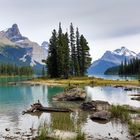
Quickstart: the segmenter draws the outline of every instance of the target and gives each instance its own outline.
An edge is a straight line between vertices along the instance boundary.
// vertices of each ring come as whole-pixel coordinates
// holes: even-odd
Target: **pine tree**
[[[68,78],[69,74],[70,65],[70,61],[69,52],[70,52],[69,47],[69,42],[68,35],[67,31],[64,35],[63,33],[63,48],[64,58],[64,62],[62,63],[64,63],[63,67],[64,75],[63,73],[64,77],[64,78]]]
[[[76,53],[75,46],[75,42],[74,29],[73,25],[71,22],[70,29],[70,43],[71,53],[71,57],[69,58],[71,58],[70,62],[70,66],[71,70],[70,71],[71,75],[76,75],[75,69],[76,67],[76,60],[75,62],[76,58],[76,54],[74,53]]]
[[[80,56],[81,54],[81,70],[80,68],[81,72],[80,70],[81,76],[84,76],[88,67],[90,66],[91,62],[91,58],[89,52],[89,48],[88,43],[83,35],[80,36],[80,42],[81,52]]]
[[[48,54],[47,64],[48,70],[48,75],[53,78],[58,77],[58,64],[57,60],[58,62],[57,55],[57,34],[56,30],[53,30],[51,39],[50,40]]]
[[[42,70],[42,77],[45,77],[46,73],[45,75],[45,67],[43,65]]]
[[[76,33],[75,35],[73,25],[71,22],[70,29],[70,34],[68,39],[68,34],[67,32],[65,33],[62,32],[61,23],[59,23],[59,27],[58,34],[57,34],[56,30],[53,30],[49,45],[49,51],[47,61],[48,75],[51,77],[58,77],[67,78],[70,76],[68,75],[75,76],[81,76],[85,75],[86,71],[89,66],[91,62],[91,58],[89,54],[89,47],[87,42],[84,36],[82,35],[81,37],[78,28],[76,29]]]
[[[76,28],[76,55],[77,59],[76,64],[77,62],[76,66],[77,64],[76,72],[77,70],[77,76],[80,76],[81,63],[81,59],[80,52],[81,54],[80,41],[80,36],[78,28]]]
[[[62,38],[63,34],[62,32],[61,23],[59,23],[58,37],[56,38],[58,38],[57,41],[57,57],[56,55],[57,59],[57,62],[58,66],[57,64],[58,68],[58,77],[61,77],[63,75],[63,71],[64,59],[63,46],[63,42]]]

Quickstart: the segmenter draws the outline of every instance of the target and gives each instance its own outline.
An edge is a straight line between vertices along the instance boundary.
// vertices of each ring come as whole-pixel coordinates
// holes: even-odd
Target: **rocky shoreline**
[[[112,107],[111,106],[108,102],[99,100],[89,101],[87,103],[86,98],[86,93],[83,89],[76,85],[71,85],[74,87],[69,87],[62,93],[56,95],[52,97],[53,101],[57,102],[66,101],[71,101],[73,102],[80,101],[83,103],[79,104],[79,108],[83,111],[90,112],[90,114],[89,118],[93,121],[103,124],[107,123],[112,120],[112,116],[110,111],[108,110]],[[33,132],[33,131],[32,127],[26,134],[25,132],[23,133],[19,131],[15,132],[14,131],[15,136],[10,135],[10,131],[12,131],[8,128],[5,129],[6,133],[6,136],[2,136],[3,138],[8,139],[19,139],[19,137],[25,139],[29,139],[36,140],[37,134],[36,136],[35,135],[30,133]],[[26,81],[28,82],[23,82],[17,84],[26,84],[33,86],[46,85],[48,85],[48,83],[44,82],[45,83],[35,82]],[[122,88],[126,91],[131,91],[131,89],[136,88],[140,89],[140,87],[134,86],[125,86],[117,85],[113,87],[116,88]],[[119,140],[119,138],[115,137],[111,137],[110,134],[108,134],[109,136],[105,138],[102,137],[102,135],[100,139],[105,139]],[[130,107],[129,108],[128,110],[134,112],[138,109]],[[139,133],[134,136],[132,136],[132,138],[139,139]],[[87,140],[91,140],[94,137],[86,136]],[[130,118],[135,121],[139,120],[139,117],[135,118]],[[37,130],[34,130],[34,133],[38,134],[37,133]],[[55,84],[50,84],[51,86],[55,86]],[[12,85],[16,85],[17,83],[16,83]],[[99,139],[97,137],[97,140]],[[58,83],[57,86],[59,85]],[[132,95],[135,96],[137,95]],[[129,135],[128,137],[130,138]],[[35,110],[37,110],[36,108]],[[93,139],[95,139],[96,140],[96,138]]]

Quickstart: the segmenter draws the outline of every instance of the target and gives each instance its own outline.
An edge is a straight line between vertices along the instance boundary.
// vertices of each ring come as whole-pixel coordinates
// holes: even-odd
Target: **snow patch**
[[[125,56],[129,56],[127,57],[131,56],[136,57],[137,54],[135,52],[131,51],[125,47],[121,47],[121,49],[117,49],[113,51],[114,54],[122,56],[122,55]]]
[[[36,63],[32,57],[31,61],[30,66],[32,66],[32,67],[36,65]]]

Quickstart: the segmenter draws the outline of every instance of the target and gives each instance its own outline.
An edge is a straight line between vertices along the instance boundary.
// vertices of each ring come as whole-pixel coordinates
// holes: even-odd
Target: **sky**
[[[140,0],[0,0],[0,30],[2,30],[12,26],[12,24],[17,23],[22,34],[22,35],[26,36],[31,40],[39,43],[40,45],[44,41],[49,41],[51,35],[52,29],[57,29],[60,21],[64,32],[68,29],[71,22],[72,22],[74,26],[79,28],[80,33],[84,34],[84,35],[89,43],[91,56],[95,60],[101,57],[106,50],[114,50],[123,46],[127,47],[127,48],[136,52],[140,52]]]

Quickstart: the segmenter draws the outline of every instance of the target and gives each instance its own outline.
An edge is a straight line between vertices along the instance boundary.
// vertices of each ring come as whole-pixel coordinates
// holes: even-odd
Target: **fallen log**
[[[41,112],[72,112],[72,110],[67,108],[52,107],[45,107],[41,104],[39,100],[38,99],[38,103],[33,103],[35,104],[31,105],[31,108],[27,109],[27,110],[22,112],[23,115],[27,113],[32,113],[40,111]]]

